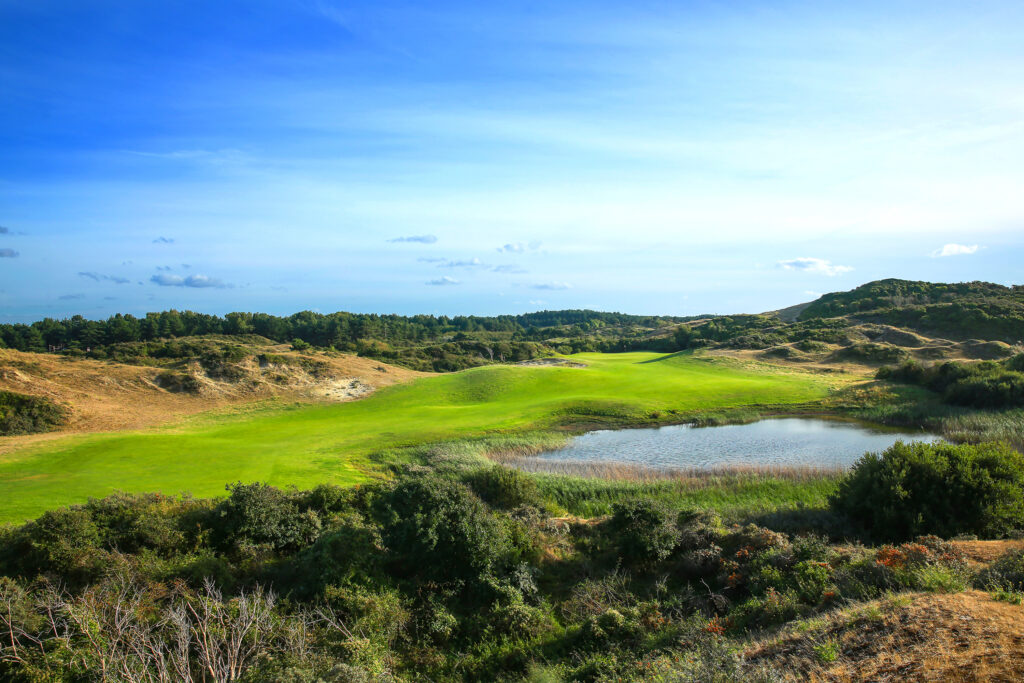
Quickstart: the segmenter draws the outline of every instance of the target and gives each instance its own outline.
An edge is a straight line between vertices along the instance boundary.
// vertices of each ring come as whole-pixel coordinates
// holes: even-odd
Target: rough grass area
[[[349,484],[367,480],[380,470],[389,450],[468,438],[603,425],[646,424],[688,420],[740,410],[786,411],[820,403],[835,388],[853,379],[781,369],[769,365],[702,358],[687,353],[575,354],[585,368],[493,366],[428,378],[385,389],[361,401],[334,405],[290,407],[208,417],[170,428],[70,438],[0,455],[0,521],[22,520],[48,509],[116,491],[189,491],[198,496],[222,495],[226,482],[261,481],[282,485],[309,486],[324,482]]]
[[[768,664],[785,673],[784,680],[845,682],[866,681],[974,682],[979,681],[1003,682],[1020,681],[1024,671],[1024,607],[993,600],[987,593],[970,591],[956,594],[904,594],[843,609],[818,619],[790,624],[778,635],[748,650],[746,656],[749,664]]]
[[[644,480],[585,478],[547,474],[535,475],[541,491],[573,515],[589,517],[609,514],[616,503],[647,497],[675,509],[713,509],[728,520],[739,522],[771,515],[789,518],[792,524],[799,526],[801,518],[819,521],[830,514],[826,510],[829,497],[836,489],[841,473],[812,470],[762,471],[727,470],[697,472],[672,478]]]

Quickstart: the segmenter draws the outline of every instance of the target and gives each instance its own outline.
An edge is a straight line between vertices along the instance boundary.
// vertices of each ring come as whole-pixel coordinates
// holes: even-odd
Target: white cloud
[[[979,249],[979,245],[964,245],[953,243],[947,243],[940,249],[934,250],[931,254],[932,258],[962,255],[968,255],[976,253]]]
[[[426,282],[427,285],[437,286],[454,285],[460,284],[460,281],[448,276],[444,276],[438,279],[432,280]]]
[[[803,257],[787,260],[779,261],[777,265],[785,270],[793,270],[829,276],[834,276],[852,271],[854,267],[831,264],[831,261],[818,258]]]
[[[417,235],[397,237],[387,241],[394,243],[410,242],[415,243],[432,244],[437,242],[438,238],[431,234]]]
[[[543,290],[562,290],[571,289],[572,286],[569,283],[556,281],[545,283],[540,283],[532,285],[532,289]]]
[[[473,258],[468,260],[450,260],[440,264],[438,267],[447,267],[451,268],[460,267],[477,267],[485,265],[477,258]]]
[[[532,241],[528,243],[519,242],[509,243],[497,248],[497,251],[503,253],[524,253],[528,251],[535,251],[540,248],[542,242],[536,241]]]
[[[211,288],[224,289],[231,288],[234,286],[224,282],[219,279],[198,274],[185,277],[174,275],[157,274],[151,277],[149,281],[161,286],[166,286],[196,288]]]

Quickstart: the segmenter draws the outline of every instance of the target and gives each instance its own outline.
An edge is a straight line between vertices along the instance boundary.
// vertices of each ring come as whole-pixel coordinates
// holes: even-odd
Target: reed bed
[[[636,464],[611,461],[578,461],[556,460],[534,457],[500,458],[502,463],[525,472],[552,474],[590,479],[638,482],[674,481],[699,486],[715,485],[725,479],[776,479],[794,482],[804,482],[841,476],[849,469],[842,466],[799,466],[756,464],[725,465],[708,468],[694,467],[672,468],[657,468]]]

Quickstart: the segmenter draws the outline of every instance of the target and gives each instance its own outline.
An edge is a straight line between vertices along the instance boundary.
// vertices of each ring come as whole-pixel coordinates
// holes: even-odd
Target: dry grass
[[[989,564],[1005,553],[1014,550],[1024,549],[1024,540],[990,540],[988,541],[956,541],[952,542],[971,564]]]
[[[64,436],[69,432],[85,433],[145,428],[202,412],[244,405],[271,398],[310,402],[332,402],[357,397],[384,386],[406,381],[425,374],[359,357],[316,354],[308,357],[327,364],[328,370],[320,377],[287,377],[280,381],[256,370],[242,382],[216,382],[204,379],[204,389],[200,394],[174,393],[160,388],[155,380],[162,369],[86,359],[75,359],[49,354],[28,353],[5,349],[0,351],[0,389],[47,398],[72,409],[70,422],[62,431],[48,434],[0,438],[0,453],[30,444]],[[268,346],[258,351],[297,357],[304,355],[290,352],[287,346]]]
[[[970,591],[956,594],[907,594],[838,611],[813,622],[788,626],[775,638],[750,646],[745,655],[752,664],[769,663],[786,672],[788,680],[843,682],[861,681],[976,682],[999,683],[1024,680],[1024,607],[994,601],[985,593]]]

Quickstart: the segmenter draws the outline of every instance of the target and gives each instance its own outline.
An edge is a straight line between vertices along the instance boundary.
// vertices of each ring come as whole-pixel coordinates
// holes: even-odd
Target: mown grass
[[[856,378],[818,375],[770,366],[680,354],[629,353],[623,354],[579,354],[571,358],[587,364],[587,368],[492,366],[421,379],[406,385],[390,387],[360,401],[334,405],[272,407],[241,414],[226,414],[194,420],[170,428],[67,438],[0,456],[0,521],[20,521],[51,508],[118,491],[190,492],[198,496],[221,496],[228,481],[262,481],[281,486],[310,487],[322,482],[354,484],[377,475],[389,461],[412,457],[408,449],[427,444],[532,432],[550,434],[567,426],[618,425],[682,421],[753,411],[785,411],[818,404],[836,388]]]

